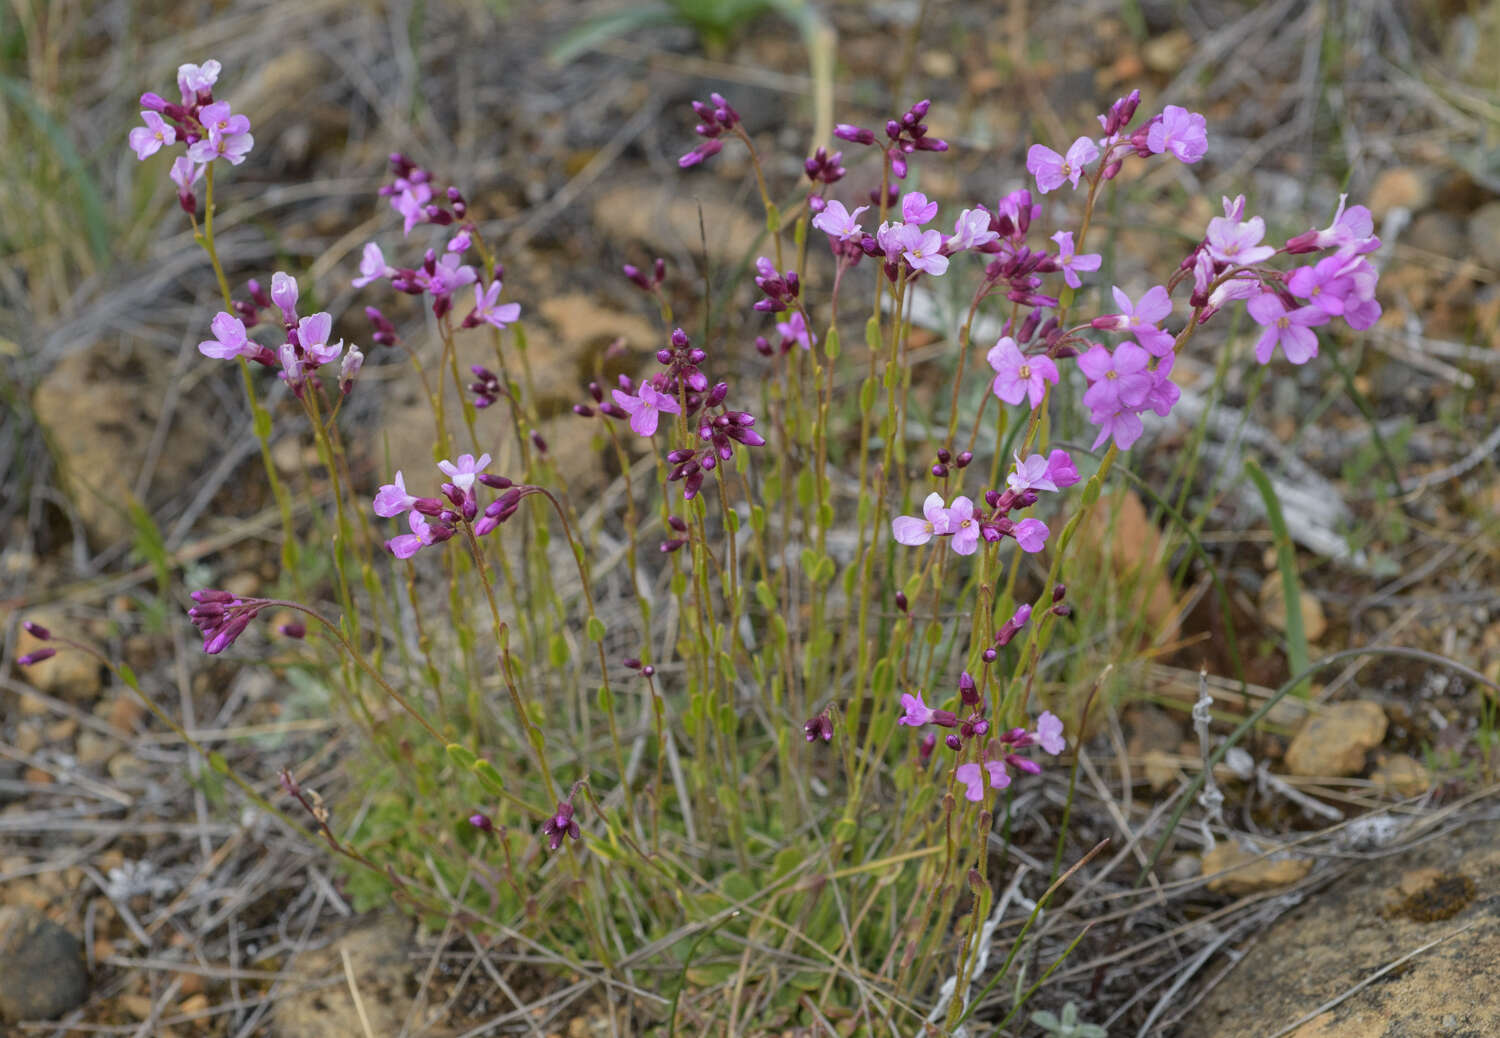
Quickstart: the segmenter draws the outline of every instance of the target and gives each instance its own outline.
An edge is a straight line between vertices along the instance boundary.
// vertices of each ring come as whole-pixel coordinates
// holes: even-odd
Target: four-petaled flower
[[[1303,364],[1318,354],[1318,339],[1311,327],[1328,322],[1328,314],[1314,306],[1304,306],[1289,310],[1275,292],[1263,292],[1248,300],[1246,307],[1252,318],[1265,329],[1255,347],[1256,360],[1263,365],[1269,363],[1278,345],[1292,364]]]
[[[1056,756],[1065,751],[1067,743],[1063,733],[1063,721],[1049,711],[1044,711],[1037,720],[1036,733],[1039,742],[1043,750],[1050,755]]]
[[[1151,288],[1133,303],[1125,292],[1117,286],[1112,286],[1112,294],[1121,312],[1094,318],[1090,325],[1096,329],[1123,331],[1134,335],[1140,344],[1153,355],[1160,357],[1172,351],[1175,336],[1157,326],[1172,312],[1172,303],[1165,286],[1158,285]]]
[[[1064,276],[1065,284],[1075,289],[1081,287],[1081,280],[1078,275],[1078,271],[1091,272],[1099,270],[1102,263],[1102,256],[1098,254],[1076,255],[1072,231],[1059,231],[1051,237],[1058,246],[1056,261]]]
[[[402,471],[398,470],[394,476],[394,482],[380,487],[374,500],[374,510],[377,515],[386,518],[395,517],[409,510],[418,499],[407,492]]]
[[[220,312],[212,321],[210,326],[215,339],[200,342],[198,346],[199,352],[204,356],[217,359],[232,359],[238,356],[253,356],[259,352],[259,346],[248,338],[245,326],[241,320],[226,312]]]
[[[903,716],[899,719],[898,724],[916,727],[920,727],[930,723],[934,720],[934,711],[925,704],[922,698],[922,694],[919,692],[914,695],[910,694],[902,694],[901,703],[904,711]]]
[[[977,549],[980,536],[980,521],[975,518],[973,501],[965,496],[958,496],[947,511],[948,529],[952,536],[952,548],[957,554],[964,555],[973,554]]]
[[[777,322],[776,331],[782,338],[782,348],[788,348],[794,343],[799,345],[806,350],[810,350],[812,345],[817,341],[816,336],[811,333],[801,312],[794,311],[787,322]]]
[[[353,287],[360,288],[378,279],[394,277],[396,269],[386,263],[379,245],[373,242],[365,244],[359,268],[361,276],[352,280]]]
[[[949,264],[948,258],[941,254],[942,243],[942,235],[936,230],[923,231],[911,224],[905,224],[906,232],[902,234],[902,257],[912,269],[922,271],[933,276],[939,276],[946,272]]]
[[[1022,353],[1013,338],[1004,335],[988,352],[986,359],[996,374],[992,384],[992,392],[1007,404],[1015,405],[1028,398],[1032,409],[1039,407],[1046,396],[1046,383],[1058,384],[1059,373],[1055,363],[1045,355],[1028,356]]]
[[[174,143],[176,139],[176,130],[164,121],[158,113],[148,110],[140,112],[146,126],[133,128],[129,134],[129,143],[139,159],[143,160],[154,154],[164,146]]]
[[[1192,164],[1203,158],[1207,149],[1206,118],[1177,105],[1167,105],[1160,116],[1150,124],[1146,139],[1149,150],[1155,155],[1168,151],[1185,164]]]
[[[998,239],[1000,233],[990,228],[990,214],[985,208],[964,209],[956,219],[954,233],[945,243],[949,253],[972,249],[977,249]]]
[[[1036,179],[1039,190],[1044,194],[1061,186],[1066,180],[1076,189],[1085,166],[1099,157],[1099,150],[1093,140],[1087,137],[1078,137],[1063,156],[1041,144],[1033,144],[1028,150],[1026,168]]]
[[[681,406],[678,400],[670,394],[658,391],[650,382],[643,382],[633,396],[618,389],[611,391],[615,402],[630,415],[629,424],[633,431],[642,436],[652,436],[657,430],[660,413],[681,414]]]
[[[491,462],[491,456],[487,453],[481,454],[477,460],[473,455],[466,453],[459,456],[456,462],[446,460],[438,462],[438,468],[449,477],[452,484],[460,490],[466,492],[472,488],[477,478]]]
[[[386,542],[386,547],[396,558],[403,559],[411,558],[423,547],[435,543],[430,524],[422,514],[412,510],[408,515],[408,523],[412,533],[395,536]]]
[[[839,200],[828,200],[823,211],[817,214],[812,221],[813,226],[836,241],[860,241],[864,232],[859,223],[861,216],[871,207],[867,205],[858,207],[851,213]]]
[[[1016,466],[1007,477],[1007,486],[1017,494],[1030,490],[1042,490],[1055,492],[1059,490],[1058,484],[1052,479],[1052,471],[1049,459],[1039,454],[1033,454],[1023,460],[1016,452],[1015,457]]]
[[[1214,260],[1236,266],[1247,266],[1263,262],[1275,255],[1275,248],[1259,244],[1266,233],[1264,219],[1258,216],[1239,223],[1227,217],[1216,217],[1209,221],[1206,237],[1207,250]]]
[[[498,298],[502,288],[502,281],[498,277],[486,287],[482,287],[480,283],[475,283],[475,309],[463,322],[465,326],[472,327],[481,322],[490,323],[493,327],[502,329],[519,319],[521,306],[514,302],[499,304]]]

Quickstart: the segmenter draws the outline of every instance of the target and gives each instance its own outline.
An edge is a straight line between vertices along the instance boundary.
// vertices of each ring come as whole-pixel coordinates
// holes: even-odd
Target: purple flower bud
[[[930,470],[932,475],[936,478],[945,478],[949,473],[948,467],[940,463],[933,464]]]
[[[680,517],[674,515],[668,517],[668,524],[675,530],[681,533],[687,532],[688,527],[686,521]]]
[[[654,666],[646,663],[641,669],[641,673],[644,677],[651,678],[656,672]]]
[[[304,638],[306,634],[306,625],[299,621],[290,621],[281,625],[278,629],[281,634],[292,639],[300,640]]]
[[[639,658],[629,657],[622,660],[622,665],[631,670],[639,670],[643,664]]]
[[[872,145],[876,137],[872,131],[850,124],[841,124],[834,126],[833,135],[837,138],[863,145]]]
[[[1061,618],[1065,618],[1071,615],[1071,606],[1066,603],[1061,603],[1051,607],[1050,611],[1052,614]]]
[[[715,407],[721,404],[727,396],[729,388],[727,382],[720,382],[715,385],[704,402],[704,407]]]
[[[962,671],[959,681],[959,688],[962,702],[966,705],[971,706],[978,705],[980,698],[974,678],[966,671]]]
[[[512,480],[503,476],[480,472],[476,477],[477,482],[492,489],[505,490],[510,488],[514,485]]]
[[[49,629],[32,621],[24,621],[22,625],[24,630],[33,637],[41,641],[45,641],[50,640],[52,636]]]
[[[981,657],[985,663],[992,663],[998,658],[998,653],[992,648],[987,648],[982,652]]]
[[[1067,588],[1064,583],[1059,583],[1054,588],[1052,592],[1052,601],[1055,603],[1059,602],[1066,596]]]
[[[908,612],[909,608],[909,603],[908,598],[904,591],[898,591],[895,594],[895,603],[897,608],[904,613]]]
[[[964,451],[959,454],[955,460],[955,466],[960,469],[966,468],[971,462],[973,458],[972,452],[968,451]]]
[[[489,816],[481,812],[477,812],[468,818],[469,824],[475,828],[487,834],[494,833],[494,826],[492,821]]]
[[[555,814],[544,823],[541,832],[548,840],[550,850],[555,851],[560,847],[565,836],[576,840],[580,839],[580,829],[574,818],[574,808],[570,799],[558,802]]]
[[[51,658],[56,655],[57,649],[46,647],[20,657],[15,661],[19,667],[28,667]]]
[[[686,544],[687,540],[683,538],[674,538],[662,542],[660,545],[660,551],[664,554],[676,552]]]
[[[951,733],[944,737],[944,743],[950,750],[957,751],[962,748],[962,741],[960,736],[955,733]]]
[[[833,726],[831,720],[825,712],[816,716],[805,722],[803,726],[806,740],[810,743],[820,738],[825,744],[832,741],[833,733]]]

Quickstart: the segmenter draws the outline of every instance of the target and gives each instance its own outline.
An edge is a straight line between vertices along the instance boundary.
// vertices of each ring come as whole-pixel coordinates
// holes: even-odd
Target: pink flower
[[[1167,105],[1160,116],[1151,124],[1147,134],[1147,144],[1153,155],[1169,151],[1183,163],[1192,164],[1203,158],[1207,148],[1206,121],[1204,116],[1176,105]]]
[[[1051,479],[1048,459],[1039,454],[1034,454],[1022,461],[1018,453],[1015,456],[1016,466],[1007,477],[1007,486],[1018,495],[1029,490],[1059,491],[1058,485]]]
[[[822,231],[836,241],[858,241],[864,234],[859,222],[861,215],[870,209],[868,205],[858,207],[851,213],[839,200],[828,200],[823,211],[813,218],[812,223],[814,227]]]
[[[313,368],[334,360],[342,353],[344,345],[342,340],[334,344],[329,344],[332,328],[332,317],[326,312],[319,312],[299,320],[297,328],[299,342]]]
[[[178,67],[177,80],[183,105],[190,107],[197,102],[199,94],[210,90],[216,82],[222,67],[219,61],[210,59],[201,65],[191,64],[183,64]]]
[[[1298,268],[1291,273],[1286,282],[1288,290],[1295,296],[1306,299],[1310,305],[1331,316],[1342,316],[1346,308],[1345,298],[1355,291],[1354,279],[1346,273],[1347,262],[1345,258],[1336,254],[1324,258],[1312,266]]]
[[[1129,449],[1143,433],[1143,424],[1138,413],[1130,410],[1120,410],[1111,413],[1094,412],[1089,419],[1098,427],[1098,433],[1090,448],[1096,450],[1111,438],[1121,450]]]
[[[412,510],[407,517],[411,533],[397,536],[386,542],[386,547],[396,558],[405,559],[411,558],[423,547],[435,543],[430,524],[422,514]]]
[[[1078,357],[1078,364],[1091,384],[1083,397],[1083,403],[1096,412],[1109,412],[1139,407],[1151,389],[1153,381],[1151,374],[1146,370],[1150,359],[1145,350],[1129,341],[1119,345],[1112,354],[1102,346],[1097,345]]]
[[[294,278],[283,272],[275,272],[272,277],[271,298],[282,314],[284,323],[289,325],[297,322],[296,306],[299,296],[298,284]]]
[[[449,477],[450,482],[461,491],[467,492],[472,488],[477,477],[491,461],[491,456],[487,453],[481,454],[477,460],[470,454],[466,453],[459,456],[456,462],[446,460],[438,462],[438,468]]]
[[[1050,755],[1055,756],[1063,752],[1067,745],[1063,732],[1063,721],[1049,711],[1044,711],[1038,719],[1036,727],[1037,738],[1043,750]]]
[[[920,727],[932,722],[936,713],[926,706],[919,691],[916,695],[902,694],[901,701],[904,712],[903,716],[898,720],[898,724],[916,727]]]
[[[934,535],[948,533],[948,510],[944,507],[942,495],[931,492],[924,501],[923,508],[924,518],[909,516],[899,516],[892,520],[892,534],[897,543],[909,546],[918,546],[928,543]]]
[[[466,327],[473,327],[482,322],[491,324],[493,327],[502,329],[519,318],[521,307],[515,302],[498,304],[498,297],[502,288],[502,281],[498,277],[486,288],[476,282],[474,287],[475,297],[475,308],[462,324]]]
[[[194,163],[184,155],[175,158],[169,172],[169,177],[178,189],[178,196],[180,204],[185,211],[194,212],[196,208],[196,200],[192,190],[192,185],[203,176],[204,166]]]
[[[933,276],[939,276],[946,272],[949,262],[947,257],[941,254],[942,244],[942,236],[937,230],[921,231],[912,224],[904,224],[905,229],[909,232],[903,236],[904,250],[901,255],[912,269],[928,273]]]
[[[1281,347],[1289,362],[1299,365],[1303,364],[1318,354],[1318,339],[1311,327],[1328,322],[1328,315],[1317,307],[1307,306],[1289,310],[1275,292],[1262,292],[1249,300],[1246,307],[1252,318],[1265,329],[1255,346],[1255,357],[1260,364],[1270,363],[1277,346]]]
[[[1048,456],[1048,476],[1060,489],[1077,484],[1081,478],[1077,468],[1068,452],[1062,449],[1053,449]]]
[[[801,311],[794,311],[787,322],[777,322],[776,331],[782,338],[782,345],[784,349],[789,348],[792,343],[796,343],[806,350],[810,350],[812,345],[817,341],[816,336],[809,331]]]
[[[365,244],[359,268],[361,276],[352,281],[352,287],[361,288],[379,279],[394,277],[396,270],[385,262],[382,251],[375,242]]]
[[[1226,217],[1217,217],[1209,221],[1205,240],[1209,254],[1217,261],[1236,266],[1247,266],[1262,262],[1274,256],[1276,250],[1272,247],[1259,244],[1265,233],[1265,224],[1262,218],[1254,217],[1247,221],[1238,222]]]
[[[612,391],[615,402],[630,415],[629,423],[632,430],[642,436],[652,436],[658,427],[659,413],[681,414],[681,406],[677,399],[666,393],[659,392],[650,382],[642,382],[636,395],[630,395],[618,389]]]
[[[1033,144],[1028,151],[1026,168],[1036,179],[1040,192],[1044,194],[1059,187],[1066,180],[1076,189],[1085,166],[1099,157],[1099,149],[1089,137],[1078,137],[1064,156],[1040,144]]]
[[[1012,533],[1022,550],[1028,553],[1037,553],[1043,549],[1050,532],[1046,524],[1040,520],[1033,518],[1027,518],[1017,522]]]
[[[1117,286],[1112,286],[1112,294],[1121,312],[1094,318],[1090,324],[1096,329],[1124,331],[1135,335],[1140,344],[1153,355],[1159,356],[1171,351],[1174,341],[1172,334],[1158,327],[1159,323],[1171,314],[1172,303],[1165,286],[1158,285],[1151,288],[1135,303]]]
[[[1003,761],[991,760],[982,765],[972,762],[960,765],[955,770],[955,779],[966,787],[965,796],[971,803],[985,800],[984,779],[987,773],[990,787],[997,790],[1003,790],[1009,785],[1011,780]]]
[[[979,248],[994,241],[999,237],[998,232],[990,229],[990,214],[983,207],[963,210],[956,219],[954,233],[946,242],[946,248],[950,253]]]
[[[381,485],[374,499],[374,511],[378,516],[388,518],[397,516],[409,510],[418,499],[408,493],[405,487],[403,474],[399,469],[395,474],[393,483]]]
[[[1381,240],[1373,235],[1373,220],[1370,211],[1365,206],[1355,206],[1345,210],[1346,195],[1341,194],[1337,210],[1332,224],[1324,230],[1310,230],[1289,240],[1286,245],[1287,252],[1295,254],[1333,248],[1358,254],[1364,254],[1379,248]]]
[[[936,216],[938,209],[938,202],[930,202],[922,192],[909,192],[902,197],[901,204],[902,221],[912,225],[921,225],[931,220]]]
[[[435,302],[448,299],[460,287],[476,283],[477,275],[472,266],[462,264],[461,257],[455,253],[447,253],[434,263],[430,272],[426,262],[415,271],[415,282],[434,298]]]
[[[211,330],[215,339],[199,342],[198,349],[202,355],[217,359],[232,359],[239,356],[252,357],[259,353],[259,346],[248,339],[246,328],[240,319],[226,312],[221,312],[211,321]]]
[[[404,179],[398,179],[396,185],[400,187],[399,192],[393,193],[390,198],[392,207],[403,216],[403,234],[408,235],[413,228],[427,218],[426,207],[432,198],[432,190],[429,184],[424,181],[414,183]]]
[[[1092,272],[1100,269],[1102,258],[1100,254],[1075,255],[1072,231],[1059,231],[1051,237],[1058,245],[1058,255],[1055,261],[1063,272],[1065,283],[1076,290],[1082,283],[1076,271]]]
[[[987,360],[996,374],[991,386],[994,394],[1008,404],[1015,405],[1028,398],[1032,409],[1039,407],[1046,394],[1046,383],[1058,384],[1059,373],[1055,363],[1045,355],[1027,356],[1021,352],[1013,338],[1006,336],[999,339],[987,354]]]
[[[156,153],[161,147],[174,143],[176,139],[176,131],[155,112],[147,110],[140,113],[146,126],[133,128],[129,134],[129,142],[138,159],[143,160]]]
[[[974,516],[973,502],[967,496],[958,496],[948,510],[949,531],[952,536],[952,548],[958,555],[972,555],[977,549],[980,536],[980,523]]]

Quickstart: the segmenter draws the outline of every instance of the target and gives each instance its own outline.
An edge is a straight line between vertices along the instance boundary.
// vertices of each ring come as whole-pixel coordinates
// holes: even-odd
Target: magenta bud
[[[575,414],[582,417],[592,417],[594,413],[593,409],[583,404],[575,404],[572,409]]]
[[[290,638],[299,640],[305,637],[306,633],[306,626],[302,622],[296,621],[291,621],[281,625],[278,629],[282,635]]]
[[[640,670],[642,663],[640,659],[632,657],[628,657],[622,661],[622,665],[631,670]]]
[[[548,444],[542,435],[536,430],[532,430],[529,437],[539,453],[546,454],[548,451]]]
[[[944,739],[944,743],[950,750],[957,751],[962,748],[962,739],[957,733],[950,733]]]
[[[675,530],[681,533],[687,532],[688,526],[683,518],[676,516],[669,516],[667,522]]]
[[[1051,607],[1050,612],[1058,617],[1065,618],[1071,615],[1071,607],[1066,603],[1061,603]]]
[[[680,549],[687,543],[686,539],[678,538],[674,538],[661,543],[660,547],[660,551],[665,554],[674,552]]]
[[[998,508],[1001,498],[1001,494],[994,490],[987,490],[984,495],[984,499],[987,505],[992,508]]]
[[[1065,584],[1059,583],[1054,588],[1052,592],[1052,601],[1055,603],[1060,602],[1066,595],[1067,589]]]
[[[981,653],[981,657],[985,663],[992,663],[997,659],[998,655],[996,651],[992,648],[988,648]]]
[[[932,475],[937,478],[945,478],[949,473],[947,466],[938,462],[932,466],[930,470]]]
[[[56,655],[56,648],[46,647],[20,657],[16,661],[18,666],[27,667],[44,661],[51,658]]]
[[[666,365],[672,362],[673,356],[671,351],[665,348],[657,351],[656,358],[660,364]]]
[[[959,681],[959,686],[962,702],[966,705],[972,706],[978,704],[980,699],[974,679],[967,671],[962,671]]]
[[[971,462],[973,458],[972,452],[968,451],[964,451],[959,454],[955,460],[955,466],[960,469],[966,468]]]
[[[49,629],[41,625],[31,621],[24,621],[22,625],[24,630],[33,637],[39,640],[44,641],[50,640],[52,636]]]
[[[904,591],[898,591],[895,594],[895,603],[898,609],[905,614],[909,609],[909,603],[908,598]]]
[[[651,678],[656,672],[654,666],[646,663],[641,669],[641,673],[644,677]]]
[[[489,834],[494,832],[494,826],[492,820],[485,814],[481,812],[477,812],[468,818],[469,824],[475,828],[485,833]]]

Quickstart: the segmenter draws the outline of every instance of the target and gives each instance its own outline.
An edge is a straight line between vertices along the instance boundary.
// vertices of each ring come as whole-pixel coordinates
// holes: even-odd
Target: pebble
[[[1379,745],[1386,735],[1387,721],[1383,708],[1377,703],[1369,701],[1351,701],[1334,704],[1309,717],[1289,746],[1284,760],[1293,775],[1329,777],[1352,776],[1363,770],[1367,751]]]
[[[1311,859],[1284,857],[1261,857],[1259,853],[1248,850],[1233,841],[1222,841],[1202,857],[1202,873],[1209,878],[1206,884],[1211,891],[1238,896],[1290,885],[1299,881],[1310,871],[1313,863]]]
[[[13,1023],[23,1020],[55,1018],[79,1006],[87,996],[88,981],[81,942],[76,936],[29,908],[0,908],[0,1020]]]

